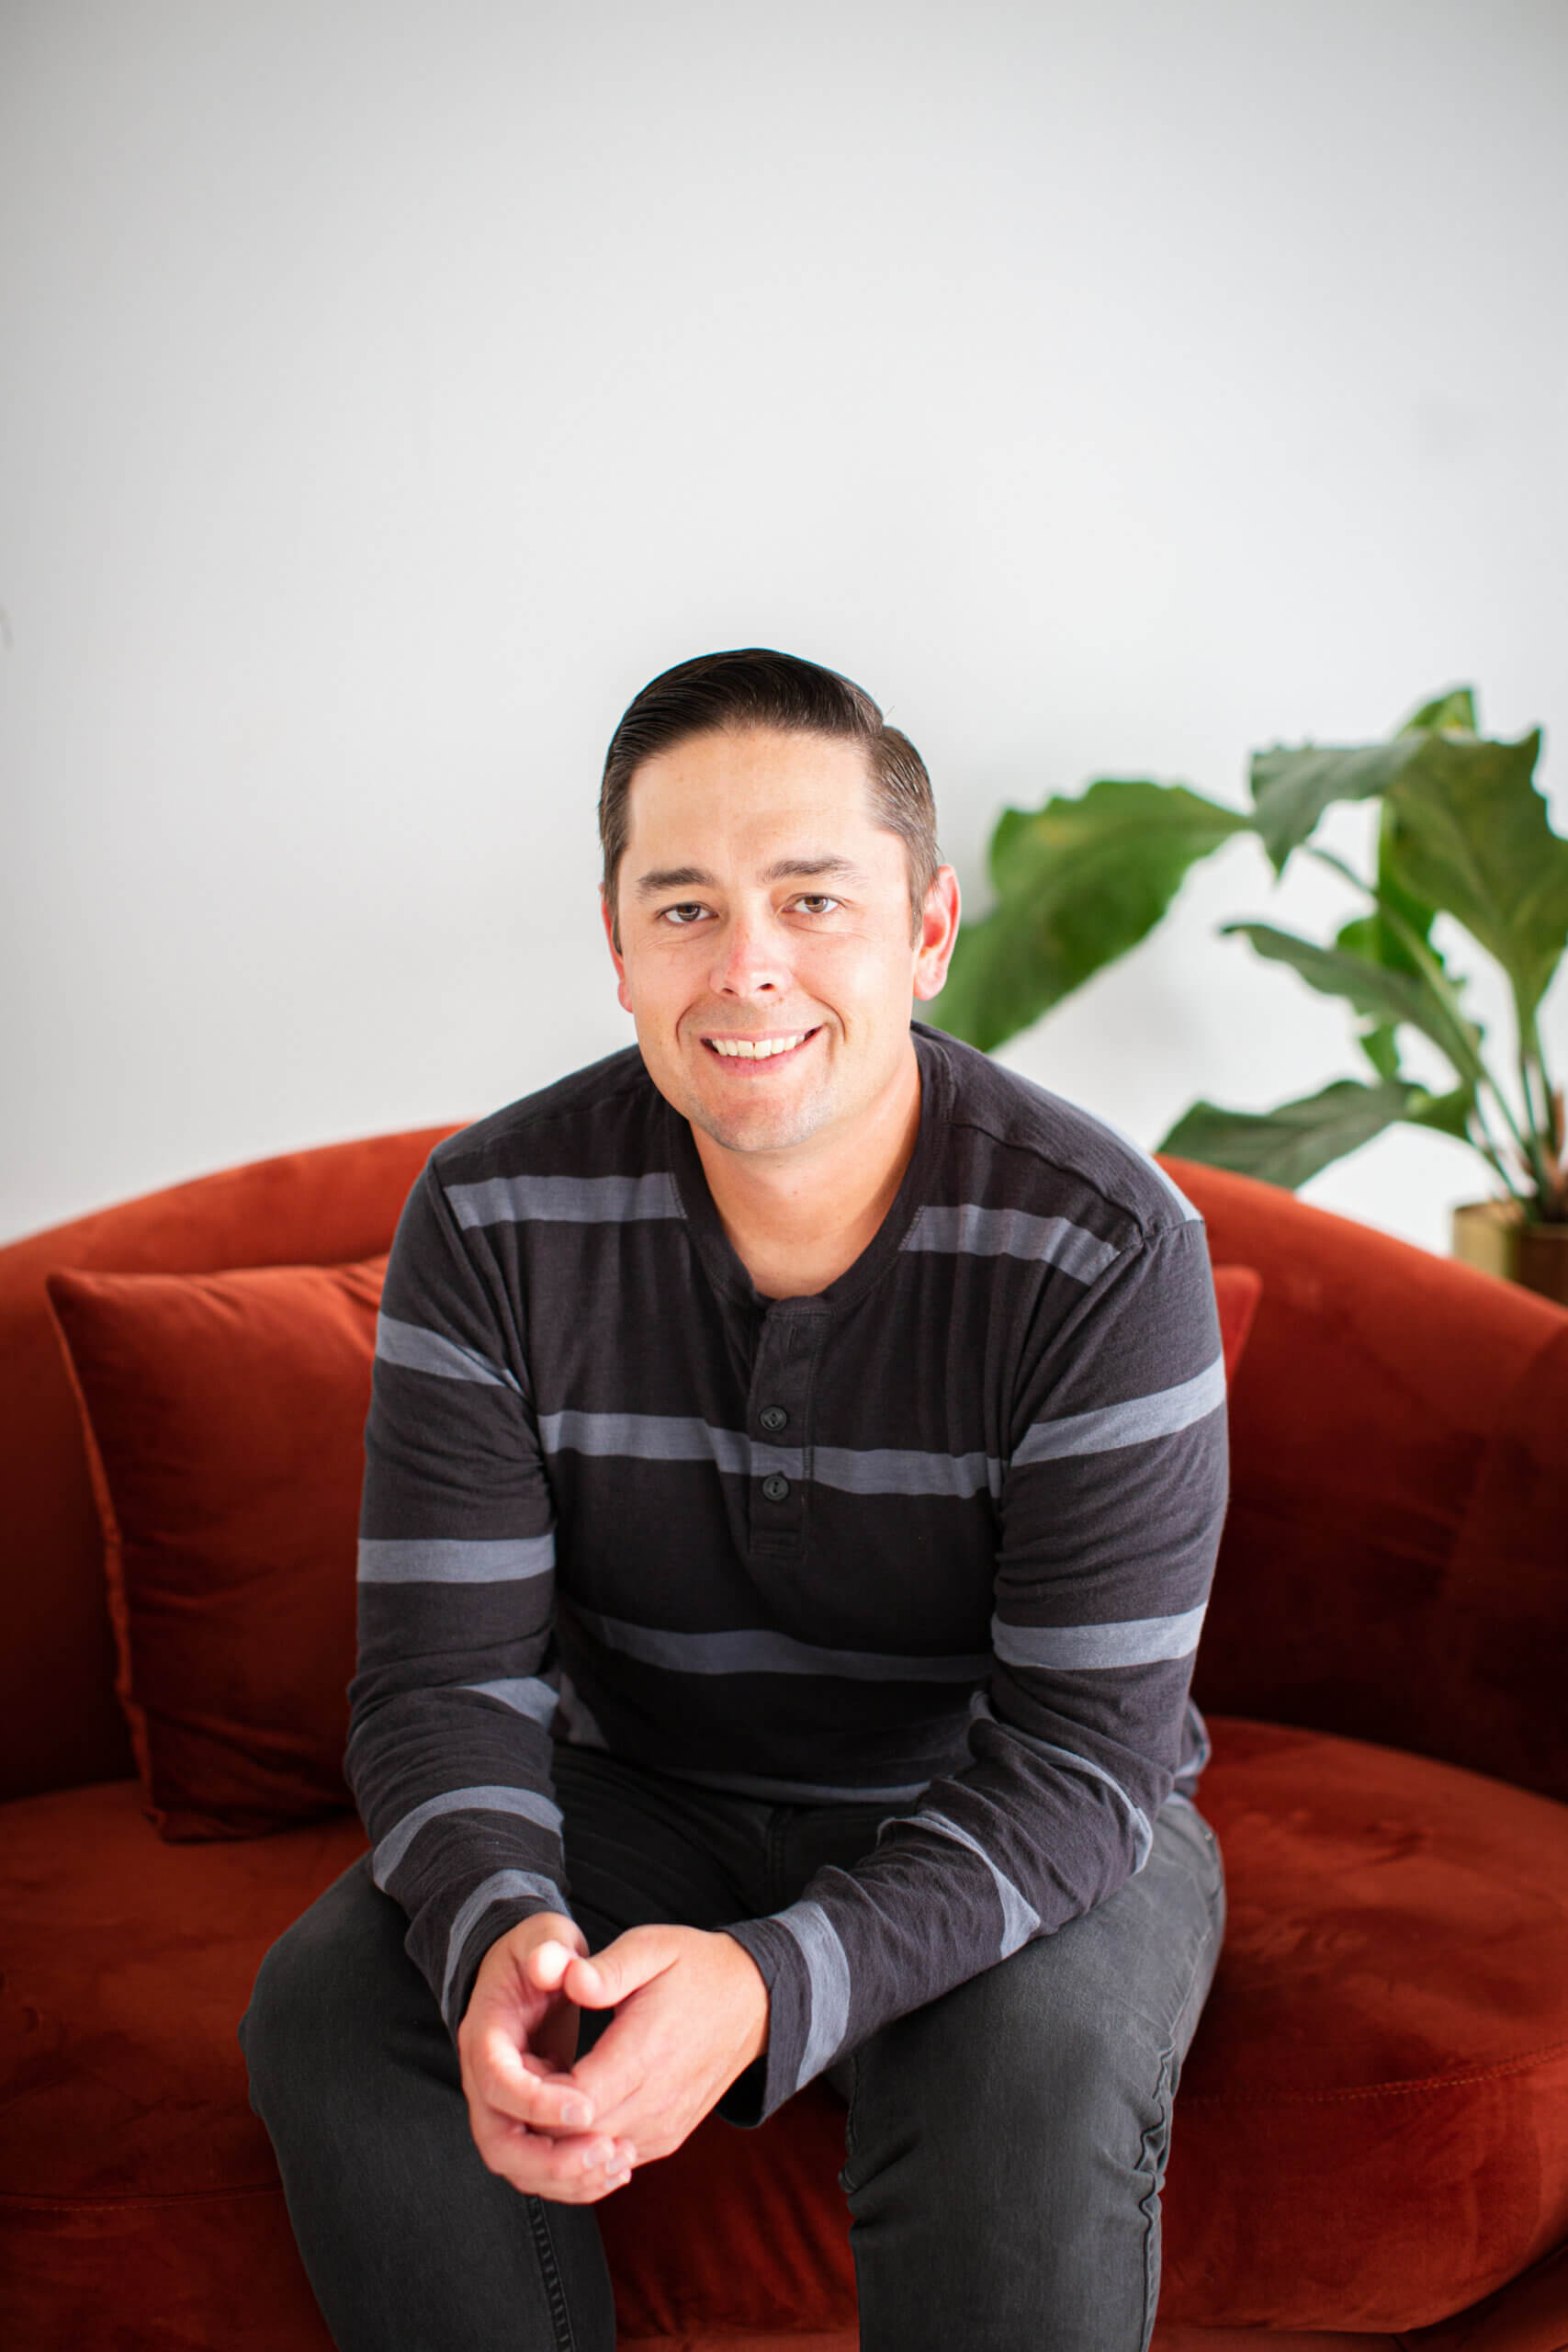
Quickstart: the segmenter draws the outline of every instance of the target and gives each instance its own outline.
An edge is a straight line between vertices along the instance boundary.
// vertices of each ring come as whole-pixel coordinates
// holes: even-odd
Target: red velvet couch
[[[1359,2346],[1367,2352],[1561,2352],[1568,2328],[1568,1314],[1245,1180],[1175,1165],[1207,1217],[1213,1261],[1258,1269],[1262,1300],[1232,1396],[1234,1494],[1197,1679],[1216,1742],[1203,1798],[1228,1860],[1231,1932],[1177,2101],[1156,2352]],[[295,2252],[267,2141],[249,2109],[234,2030],[263,1950],[365,1843],[343,1809],[262,1837],[169,1844],[151,1827],[132,1773],[84,1439],[42,1284],[51,1268],[175,1272],[344,1262],[383,1250],[434,1133],[395,1136],[273,1159],[112,1209],[0,1250],[0,1479],[6,1549],[0,1640],[0,2339],[16,2347],[107,2346],[117,2352],[318,2352],[329,2343]],[[627,2351],[853,2352],[854,2291],[839,2168],[842,2109],[818,2084],[753,2134],[714,2123],[602,2208]]]

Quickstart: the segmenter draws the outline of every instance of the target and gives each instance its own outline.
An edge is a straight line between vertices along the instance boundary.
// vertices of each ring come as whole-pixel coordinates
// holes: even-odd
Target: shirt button
[[[765,1498],[771,1502],[781,1503],[788,1498],[791,1490],[788,1479],[778,1473],[773,1473],[763,1478],[761,1490]]]
[[[784,1430],[787,1423],[789,1414],[781,1407],[774,1405],[761,1408],[759,1416],[760,1423],[763,1430],[771,1433],[776,1433]]]

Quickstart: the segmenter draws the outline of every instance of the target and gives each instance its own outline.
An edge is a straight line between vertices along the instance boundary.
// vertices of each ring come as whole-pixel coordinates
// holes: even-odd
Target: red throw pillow
[[[118,1690],[128,1718],[150,1818],[171,1842],[253,1837],[337,1809],[350,1802],[341,1772],[355,1638],[355,1536],[376,1321],[387,1260],[352,1265],[272,1267],[201,1275],[51,1273],[47,1285],[77,1394],[106,1545],[106,1572],[118,1654]],[[1234,1374],[1261,1288],[1251,1268],[1220,1267],[1213,1277],[1228,1375]]]
[[[342,1770],[355,1638],[355,1549],[365,1427],[385,1255],[355,1265],[247,1269],[204,1275],[51,1273],[47,1285],[83,1414],[92,1477],[106,1540],[106,1566],[118,1657],[118,1679],[152,1821],[169,1841],[254,1837],[348,1804]]]
[[[1261,1277],[1254,1268],[1237,1265],[1223,1265],[1213,1269],[1213,1282],[1227,1383],[1234,1380],[1261,1295]]]

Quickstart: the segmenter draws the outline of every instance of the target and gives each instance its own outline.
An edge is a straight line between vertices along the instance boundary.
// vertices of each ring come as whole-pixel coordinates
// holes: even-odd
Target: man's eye
[[[685,926],[700,918],[705,910],[699,902],[682,902],[661,910],[660,919],[677,926]]]
[[[809,915],[824,914],[836,907],[840,903],[835,898],[826,894],[803,894],[794,902],[799,910]]]

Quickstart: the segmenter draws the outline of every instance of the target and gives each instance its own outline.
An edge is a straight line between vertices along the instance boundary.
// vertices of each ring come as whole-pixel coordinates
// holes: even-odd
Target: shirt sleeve
[[[483,1953],[509,1928],[539,1910],[567,1911],[559,1814],[552,1797],[550,1726],[558,1694],[546,1672],[554,1623],[554,1521],[519,1333],[500,1282],[457,1220],[429,1165],[407,1202],[390,1254],[378,1331],[360,1526],[357,1670],[351,1685],[345,1773],[373,1845],[373,1878],[410,1916],[406,1948],[429,1984],[455,2038]]]
[[[1156,1816],[1180,1770],[1189,1685],[1226,1503],[1227,1463],[1224,1363],[1203,1225],[1195,1216],[1143,1238],[1115,1257],[1021,1372],[1001,1482],[989,1685],[975,1701],[964,1768],[931,1782],[916,1812],[883,1822],[874,1851],[851,1869],[822,1868],[785,1910],[726,1928],[753,1956],[770,1988],[770,2047],[721,2103],[731,2121],[754,2123],[871,2033],[1106,1900],[1147,1858]]]

